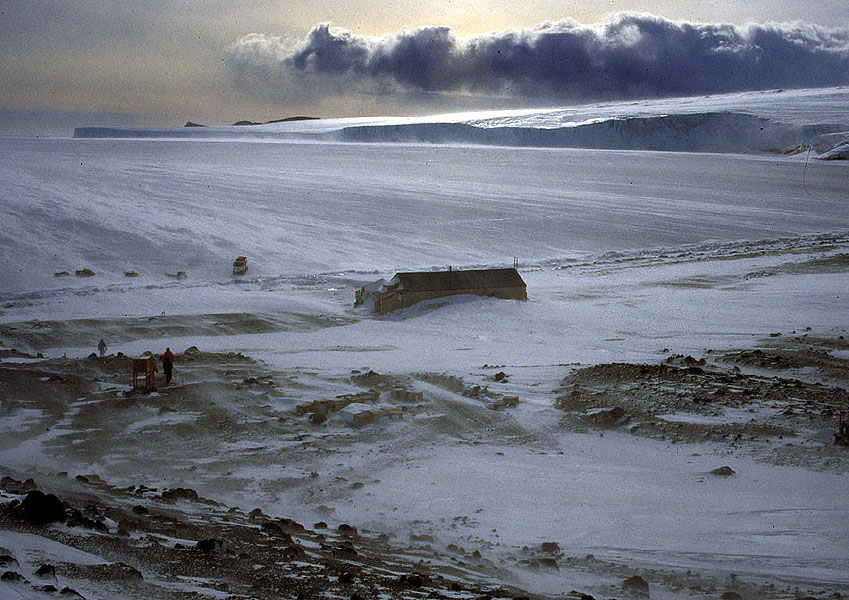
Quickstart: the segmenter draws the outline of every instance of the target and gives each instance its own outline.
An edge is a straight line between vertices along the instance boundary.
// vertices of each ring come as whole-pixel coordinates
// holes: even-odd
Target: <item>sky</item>
[[[243,119],[263,121],[297,115],[323,116],[406,115],[471,109],[557,106],[584,101],[699,94],[756,89],[849,85],[849,1],[715,0],[594,1],[512,0],[381,0],[326,1],[122,0],[0,0],[0,134],[69,134],[74,126],[179,126],[188,121],[222,126]]]

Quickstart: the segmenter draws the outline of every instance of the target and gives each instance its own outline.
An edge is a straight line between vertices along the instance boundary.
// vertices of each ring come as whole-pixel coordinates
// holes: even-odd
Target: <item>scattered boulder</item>
[[[338,580],[339,584],[344,585],[351,585],[354,581],[354,576],[350,571],[345,571],[338,576]]]
[[[401,575],[398,580],[398,582],[401,586],[408,587],[417,588],[422,586],[424,582],[422,575],[418,573],[413,573],[406,575]]]
[[[110,565],[110,570],[115,578],[125,580],[143,580],[144,578],[141,572],[134,567],[125,563],[119,562]]]
[[[723,466],[709,472],[713,475],[723,477],[729,477],[737,473],[731,467],[727,466]]]
[[[72,508],[67,510],[67,525],[71,527],[81,527],[108,533],[108,528],[104,522],[100,520],[91,518],[83,514],[77,509]]]
[[[720,596],[720,600],[743,600],[741,595],[739,593],[732,591],[726,591]],[[802,600],[804,599],[799,599]]]
[[[197,356],[201,354],[201,351],[195,346],[191,346],[185,350],[184,353],[186,355],[193,356]]]
[[[58,278],[59,277],[65,277],[70,276],[70,273],[67,271],[58,271],[60,272],[55,272],[53,276]]]
[[[204,552],[220,552],[223,547],[223,541],[216,539],[204,539],[198,541],[196,547],[200,550]]]
[[[541,551],[548,554],[558,554],[562,551],[559,546],[556,542],[543,542],[540,547]]]
[[[35,525],[41,525],[56,522],[64,522],[67,518],[67,514],[64,506],[60,499],[52,494],[46,494],[39,490],[35,490],[28,493],[20,505],[20,512],[22,519],[28,523]]]
[[[641,595],[649,596],[649,585],[643,578],[638,575],[635,575],[626,579],[622,583],[622,588],[627,591]]]
[[[348,536],[356,536],[358,533],[356,527],[343,523],[338,526],[338,531],[341,535]]]
[[[312,424],[317,425],[321,424],[327,421],[328,418],[326,412],[314,412],[309,415],[309,420]]]
[[[82,268],[84,269],[79,269],[75,271],[75,275],[78,277],[90,277],[95,275],[95,274],[92,270],[87,268]]]
[[[605,408],[591,409],[584,414],[583,418],[598,427],[605,428],[614,428],[624,424],[629,420],[628,416],[620,406],[616,406],[611,408]]]
[[[555,558],[549,557],[542,557],[533,561],[532,566],[543,569],[559,570],[559,566]]]
[[[0,487],[13,494],[25,494],[38,488],[34,480],[30,478],[23,482],[20,481],[7,476],[4,476],[0,481]]]
[[[139,273],[134,270],[130,270],[132,271],[127,271],[124,273],[125,277],[132,278],[139,277]]]
[[[55,568],[52,564],[46,563],[40,566],[36,571],[36,575],[42,577],[46,577],[51,576],[55,577],[56,573]]]
[[[167,489],[161,492],[161,498],[164,500],[175,500],[182,499],[196,501],[200,498],[199,497],[196,491],[190,488],[179,488]]]

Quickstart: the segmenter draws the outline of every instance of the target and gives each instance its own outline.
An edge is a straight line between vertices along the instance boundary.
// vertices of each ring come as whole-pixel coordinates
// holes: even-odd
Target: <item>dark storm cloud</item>
[[[363,36],[324,24],[315,26],[305,40],[291,44],[263,34],[251,34],[237,41],[229,50],[229,65],[237,83],[244,91],[283,101],[352,92],[399,94],[432,93],[507,96],[533,101],[669,96],[791,87],[818,87],[849,84],[849,28],[829,28],[803,23],[757,25],[703,24],[674,21],[643,14],[622,13],[595,25],[584,25],[572,20],[545,23],[529,28],[507,29],[469,37],[457,37],[448,27],[425,27],[383,36]]]

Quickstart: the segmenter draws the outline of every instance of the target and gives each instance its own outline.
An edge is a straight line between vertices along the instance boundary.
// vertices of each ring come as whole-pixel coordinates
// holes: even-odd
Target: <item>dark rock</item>
[[[191,121],[187,121],[184,126],[184,127],[188,128],[195,127],[205,127],[205,125],[196,123]]]
[[[321,117],[307,116],[298,116],[293,116],[267,121],[266,123],[270,124],[275,123],[296,121],[311,120],[317,120]]]
[[[561,550],[559,546],[556,542],[543,542],[540,547],[541,551],[546,553],[553,554],[559,554]]]
[[[350,600],[364,600],[364,598],[356,592],[351,595]]]
[[[40,591],[48,593],[54,593],[58,591],[58,589],[53,585],[51,584],[47,584],[38,589]]]
[[[5,581],[21,581],[28,582],[21,574],[14,571],[7,571],[0,575],[0,580]]]
[[[79,598],[83,600],[86,600],[84,596],[72,588],[66,586],[61,590],[60,594],[76,598]]]
[[[622,583],[622,588],[635,593],[643,595],[649,595],[649,585],[643,578],[638,575],[635,575],[626,579]]]
[[[739,593],[732,591],[726,591],[720,596],[720,600],[743,600],[741,595]],[[799,600],[804,600],[803,598]],[[814,598],[810,600],[815,600]]]
[[[165,500],[174,500],[183,499],[196,501],[200,498],[195,490],[188,488],[175,488],[173,489],[166,489],[161,494],[161,498]]]
[[[341,535],[350,536],[356,536],[358,533],[356,527],[343,523],[338,526],[338,531]]]
[[[43,577],[48,576],[56,576],[55,568],[52,564],[46,563],[40,566],[36,571],[36,575]]]
[[[23,520],[34,525],[42,525],[58,521],[63,523],[67,518],[67,513],[62,503],[59,498],[52,494],[46,494],[38,490],[35,490],[28,493],[20,505],[20,510]]]
[[[346,571],[338,576],[338,582],[342,585],[351,585],[354,581],[354,575],[350,572]]]
[[[132,513],[139,515],[145,515],[149,514],[149,510],[145,507],[141,505],[135,505],[132,509]]]
[[[326,414],[321,412],[314,412],[309,415],[309,421],[313,424],[317,425],[326,422],[328,418]]]
[[[141,572],[133,566],[121,562],[110,565],[110,570],[116,578],[124,580],[143,580],[143,576]]]
[[[622,407],[617,406],[610,408],[598,409],[584,416],[584,419],[599,427],[606,428],[614,428],[627,422],[629,418]]]
[[[723,477],[727,477],[733,475],[737,473],[730,467],[728,466],[724,466],[710,471],[712,475]]]
[[[337,558],[346,559],[356,558],[358,555],[358,553],[350,542],[344,542],[337,547],[332,550],[332,555]]]
[[[214,552],[212,551],[220,552],[223,547],[223,541],[216,539],[204,539],[198,541],[196,547],[200,550],[204,552]]]
[[[320,521],[321,522],[317,522],[313,525],[314,529],[325,529],[329,526],[326,522]]]
[[[0,566],[5,566],[13,563],[15,564],[19,564],[17,560],[12,556],[8,554],[0,555]]]
[[[99,520],[90,518],[82,514],[79,510],[71,508],[67,512],[68,516],[66,522],[69,527],[81,527],[108,533],[108,528],[105,523]]]
[[[417,588],[422,586],[424,582],[422,575],[418,573],[413,573],[408,575],[403,575],[398,579],[398,583],[404,587],[408,587]]]
[[[503,371],[496,373],[494,376],[494,380],[498,382],[505,381],[508,377],[508,375],[504,372]]]

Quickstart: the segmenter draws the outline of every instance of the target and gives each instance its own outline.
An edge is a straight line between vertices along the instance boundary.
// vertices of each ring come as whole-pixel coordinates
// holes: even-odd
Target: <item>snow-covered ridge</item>
[[[717,96],[606,103],[558,108],[468,112],[418,117],[376,117],[325,119],[236,127],[148,128],[125,129],[92,127],[76,128],[74,138],[171,138],[284,141],[300,139],[370,143],[403,143],[462,144],[531,147],[754,153],[792,153],[812,147],[823,158],[846,158],[849,142],[849,90],[841,88],[741,93]]]
[[[812,144],[821,151],[832,150],[821,136],[840,132],[840,126],[824,124],[816,126],[794,127],[749,114],[729,112],[713,113],[700,113],[616,118],[556,128],[545,128],[514,126],[483,127],[460,123],[413,124],[351,127],[342,130],[340,136],[342,140],[362,142],[420,142],[446,144],[453,143],[529,147],[546,147],[674,151],[745,152],[767,152],[790,153]]]

